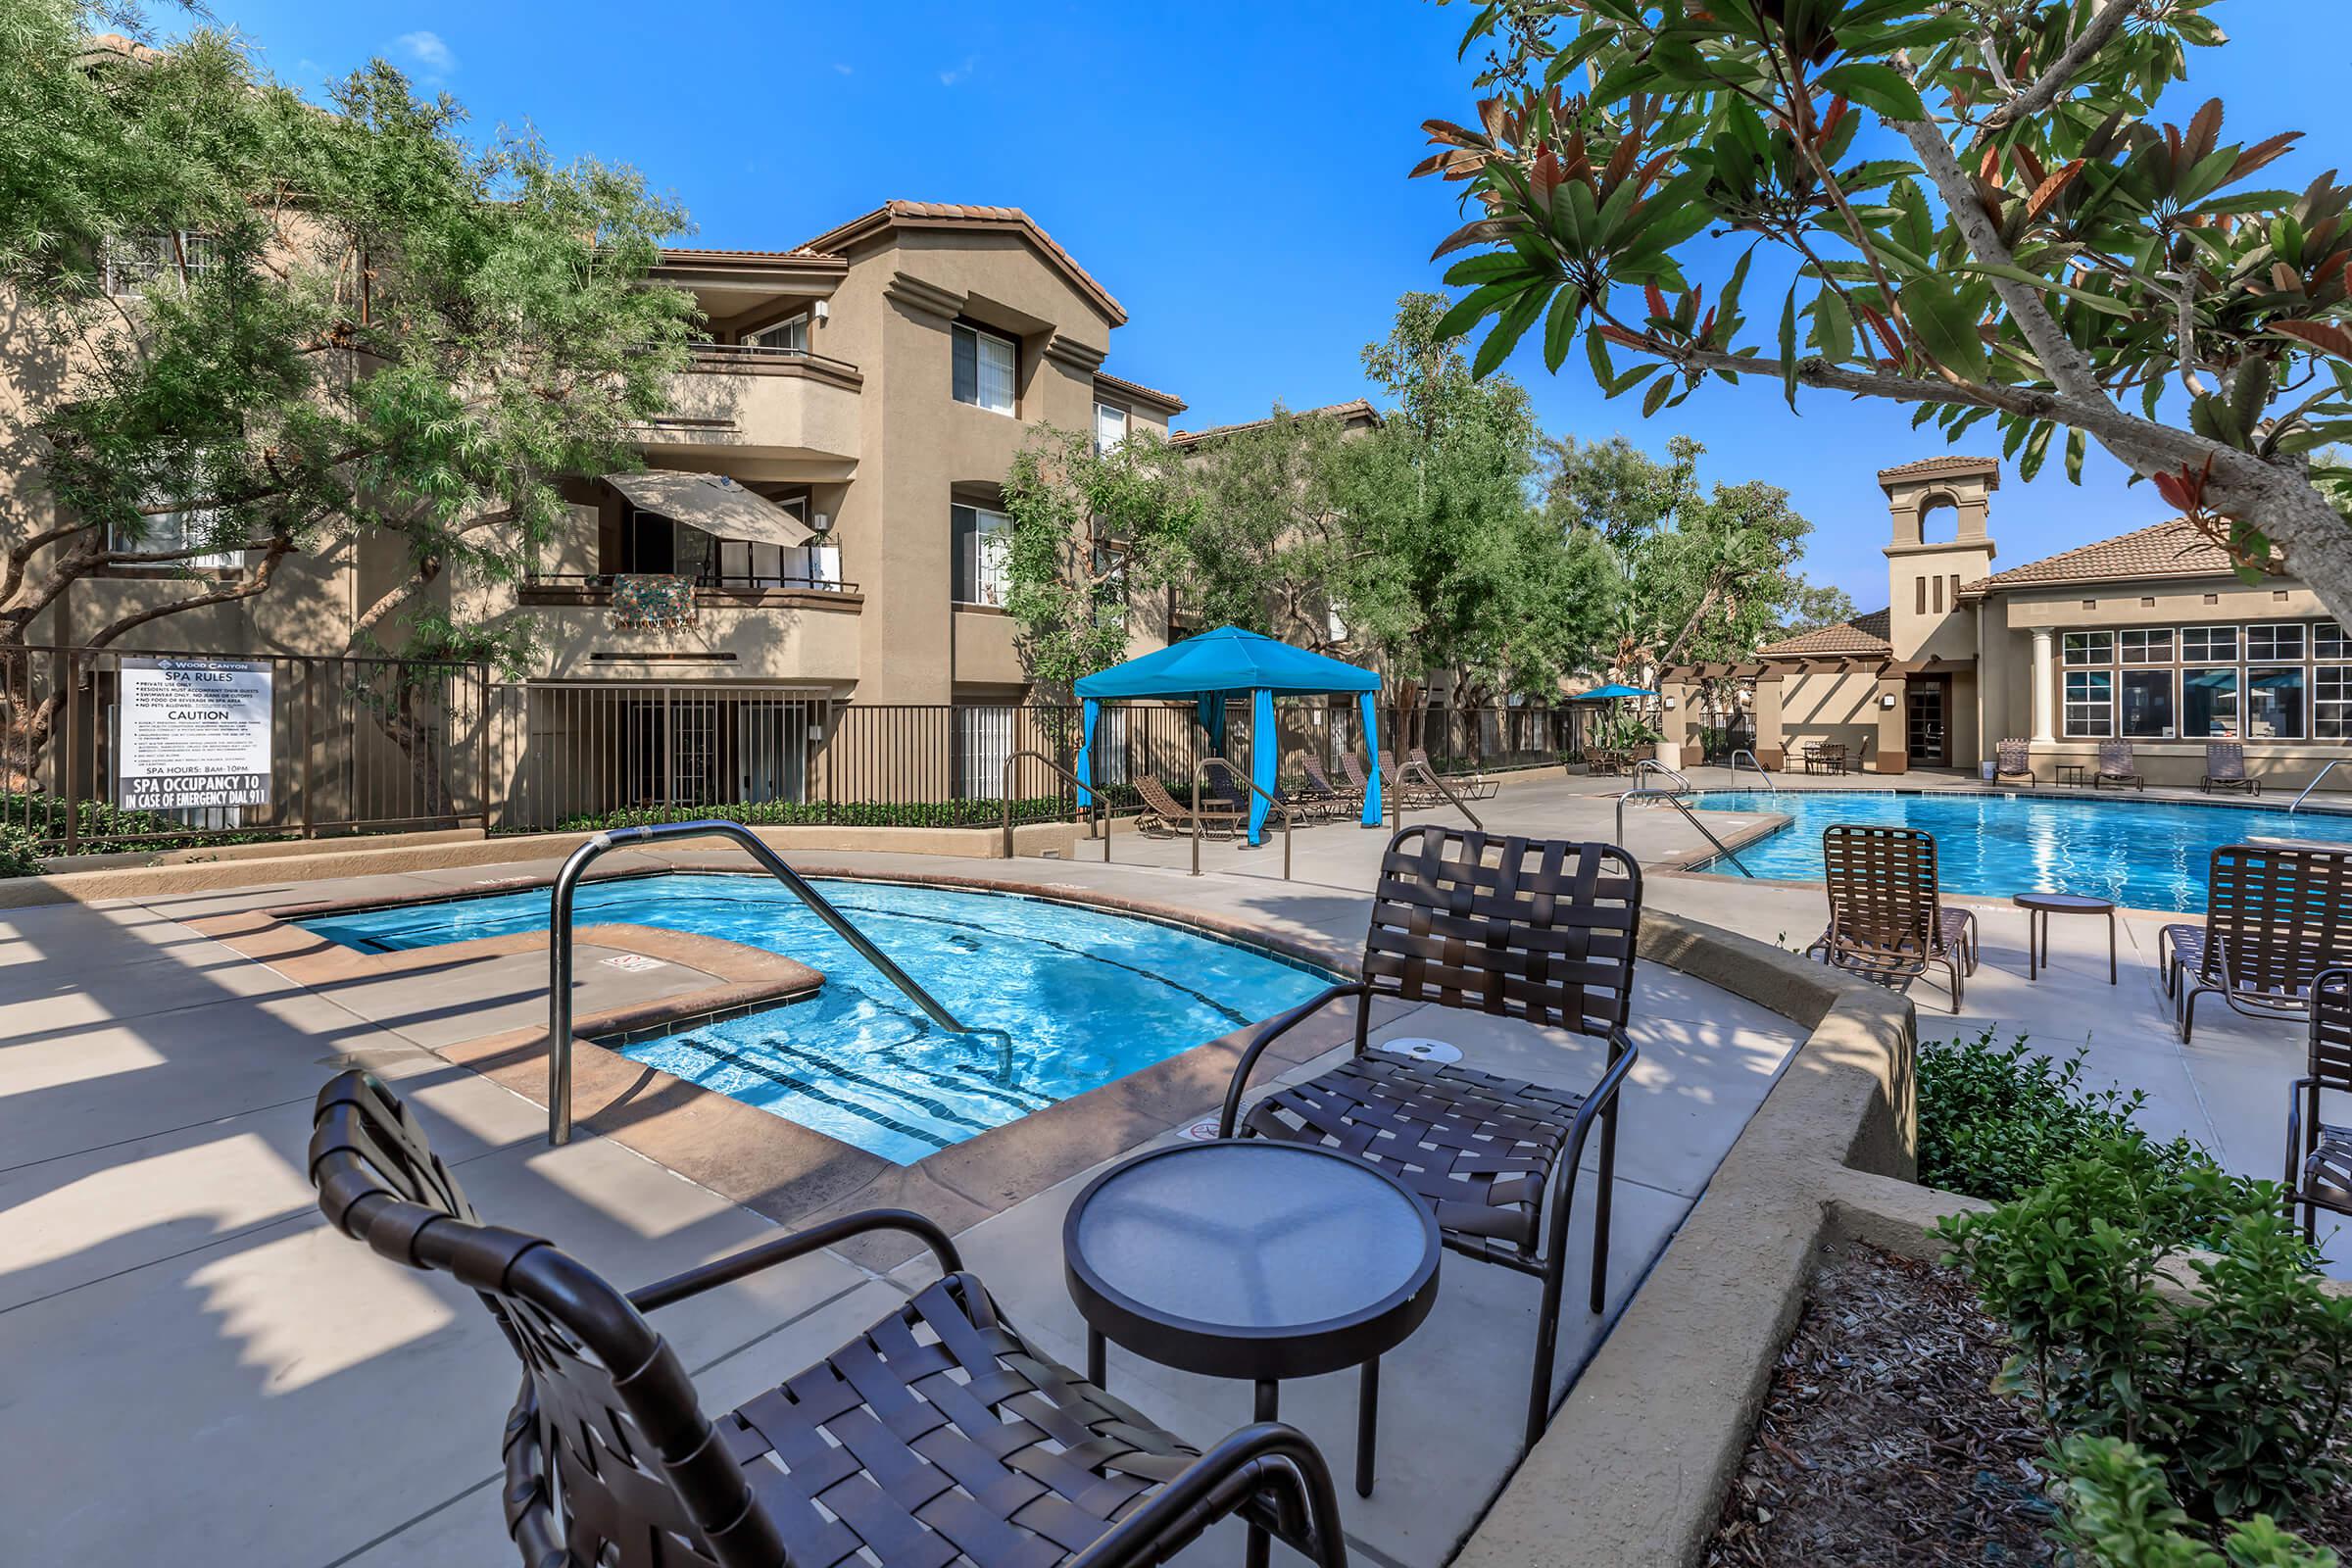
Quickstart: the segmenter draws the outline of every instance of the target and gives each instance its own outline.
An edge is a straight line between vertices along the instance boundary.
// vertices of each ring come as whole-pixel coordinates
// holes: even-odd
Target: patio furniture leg
[[[2029,978],[2030,982],[2037,980],[2039,961],[2039,912],[2029,909]]]
[[[2107,912],[2110,942],[2110,986],[2118,984],[2117,934],[2117,920],[2115,910],[2111,907]]]
[[[1249,1527],[1246,1540],[1245,1568],[1268,1568],[1270,1538],[1261,1527],[1253,1524]],[[1278,1396],[1278,1383],[1268,1380],[1255,1383],[1253,1419],[1258,1422],[1271,1422],[1277,1420]]]
[[[1355,1491],[1360,1497],[1369,1497],[1373,1492],[1379,1391],[1380,1359],[1376,1356],[1364,1363],[1360,1372],[1357,1422]]]
[[[1106,1364],[1106,1340],[1102,1333],[1090,1325],[1087,1342],[1087,1379],[1098,1388],[1107,1389]]]
[[[1544,1287],[1537,1327],[1537,1343],[1531,1379],[1524,1446],[1530,1450],[1547,1426],[1549,1410],[1549,1391],[1556,1349],[1557,1318],[1564,1287],[1565,1248],[1559,1248],[1545,1260]]]
[[[1591,1309],[1595,1315],[1605,1311],[1617,1118],[1616,1106],[1613,1102],[1603,1116],[1597,1174],[1597,1186],[1591,1284]]]

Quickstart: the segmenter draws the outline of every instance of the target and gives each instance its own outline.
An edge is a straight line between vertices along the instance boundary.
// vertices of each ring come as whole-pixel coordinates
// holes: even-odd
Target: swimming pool
[[[1687,799],[1697,809],[1788,813],[1790,826],[1736,853],[1757,877],[1818,880],[1822,874],[1822,832],[1835,822],[1924,828],[1936,836],[1939,883],[1945,891],[2005,896],[2028,891],[2062,892],[2109,899],[2128,908],[2203,912],[2209,858],[2216,847],[2263,836],[2352,844],[2352,817],[2263,808],[2113,798],[2069,799],[1983,794],[1790,790],[1778,793],[1708,791]],[[1739,872],[1718,858],[1702,868],[1737,876]]]
[[[776,882],[733,874],[677,874],[585,884],[576,895],[576,923],[631,923],[718,937],[788,956],[823,971],[827,983],[814,999],[617,1048],[624,1055],[904,1164],[1279,1012],[1323,989],[1333,976],[1242,945],[1154,921],[1013,895],[829,879],[818,884],[829,899],[972,1032],[944,1033]],[[341,914],[302,922],[304,929],[365,952],[411,949],[547,927],[550,894],[535,890]]]

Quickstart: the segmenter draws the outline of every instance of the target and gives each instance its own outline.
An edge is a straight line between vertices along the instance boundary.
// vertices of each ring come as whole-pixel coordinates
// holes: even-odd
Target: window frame
[[[2132,740],[2172,740],[2180,737],[2179,668],[2155,665],[2124,665],[2119,669],[2113,689],[2115,696],[2113,722],[2117,736]],[[2158,729],[2135,729],[2132,727],[2130,692],[2135,679],[2142,682],[2160,679],[2163,683],[2165,723]]]
[[[2180,627],[2176,642],[2179,663],[2183,667],[2205,667],[2243,663],[2241,628],[2235,624],[2203,623]],[[2213,652],[2212,640],[2217,633],[2227,637],[2227,649],[2219,653]],[[2203,652],[2191,653],[2190,646],[2191,638],[2203,639],[2206,645]]]
[[[2300,621],[2248,622],[2242,629],[2240,662],[2249,665],[2277,666],[2309,663],[2307,627]],[[2278,636],[2291,632],[2294,639],[2292,652],[2280,652],[2278,646]],[[2258,654],[2255,650],[2257,635],[2267,637],[2271,643],[2270,652]]]
[[[2066,739],[2106,739],[2114,737],[2116,730],[2116,672],[2111,668],[2075,668],[2063,672],[2060,686],[2062,733]],[[2105,682],[2103,695],[2095,698],[2089,696],[2076,697],[2074,687],[2076,682]],[[2077,709],[2085,710],[2082,725],[2092,722],[2089,710],[2097,710],[2100,715],[2098,728],[2080,727],[2077,716]]]
[[[1094,401],[1094,448],[1098,457],[1126,443],[1133,431],[1133,412],[1120,405],[1106,402],[1098,396]],[[1103,440],[1103,416],[1106,413],[1118,416],[1118,435],[1106,446]]]
[[[1002,609],[1009,587],[1007,563],[1003,559],[1008,550],[1011,519],[1004,512],[972,502],[953,501],[951,505],[951,532],[955,532],[954,514],[959,510],[972,514],[970,563],[967,568],[961,539],[952,538],[951,603],[955,608]],[[1005,543],[993,553],[998,559],[992,563],[988,539],[1004,537]],[[993,600],[985,596],[992,583],[1000,595]],[[995,518],[997,527],[981,526],[984,518]],[[964,597],[961,591],[968,587],[973,597]],[[968,583],[963,575],[969,570]]]
[[[806,358],[810,352],[808,331],[811,318],[809,311],[804,310],[745,335],[747,345],[768,352]],[[770,334],[783,333],[794,327],[799,327],[799,342],[797,346],[787,343],[771,343],[766,341]]]
[[[181,284],[197,279],[219,263],[217,236],[195,229],[175,229],[107,237],[101,247],[104,291],[113,299],[142,299],[155,282],[168,275]],[[159,252],[152,260],[131,261],[119,253],[118,247],[140,242],[154,242]],[[127,272],[134,270],[139,274],[135,286],[128,284]]]
[[[2263,664],[2248,664],[2244,669],[2240,726],[2246,740],[2267,743],[2306,740],[2311,721],[2309,665],[2305,662],[2271,662]],[[2293,676],[2298,699],[2293,733],[2276,732],[2258,737],[2252,734],[2259,678],[2264,674]]]
[[[2116,634],[2107,628],[2061,632],[2061,666],[2068,669],[2087,669],[2112,668],[2115,664]],[[2080,641],[2080,651],[2087,657],[2076,658]]]
[[[1020,345],[1017,339],[973,322],[958,319],[951,324],[952,350],[951,394],[955,402],[1009,417],[1018,418],[1020,374]],[[996,344],[1005,355],[1006,403],[1001,408],[986,400],[985,359],[982,344]],[[967,400],[956,387],[953,370],[954,346],[964,338],[972,342],[973,395]]]
[[[2178,667],[2180,662],[2177,655],[2175,628],[2170,627],[2135,627],[2119,630],[2115,640],[2116,661],[2119,666],[2135,667]],[[2162,639],[2162,657],[2148,657],[2155,639]],[[2141,639],[2140,651],[2135,658],[2131,651],[2131,639]]]

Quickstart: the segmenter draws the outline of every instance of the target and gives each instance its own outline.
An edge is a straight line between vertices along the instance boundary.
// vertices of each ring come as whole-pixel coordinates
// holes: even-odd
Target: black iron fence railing
[[[852,594],[860,593],[859,584],[842,579],[781,573],[730,572],[691,579],[697,593],[717,593],[788,590]],[[553,572],[534,571],[522,577],[523,589],[546,588],[580,590],[592,593],[610,593],[617,577],[628,574]]]
[[[474,825],[494,833],[598,828],[717,816],[757,825],[978,826],[1072,819],[1082,713],[1076,706],[1037,704],[865,704],[769,685],[653,681],[496,682],[480,663],[44,647],[0,651],[0,831],[43,856]],[[1382,748],[1402,759],[1419,747],[1438,775],[1556,763],[1582,755],[1588,712],[1559,708],[1427,708],[1383,715]],[[1192,705],[1107,706],[1099,717],[1093,774],[1101,810],[1126,814],[1141,806],[1136,782],[1149,773],[1181,796],[1209,750]],[[1308,754],[1338,775],[1345,754],[1366,754],[1355,706],[1287,701],[1277,710],[1286,785]],[[1248,703],[1226,708],[1224,755],[1245,760],[1255,741]]]

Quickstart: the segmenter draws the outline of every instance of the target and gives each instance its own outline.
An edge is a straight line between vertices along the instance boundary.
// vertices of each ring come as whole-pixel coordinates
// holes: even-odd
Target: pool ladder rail
[[[1679,793],[1672,789],[1636,787],[1617,796],[1616,816],[1616,843],[1621,846],[1625,843],[1625,807],[1628,801],[1641,800],[1662,802],[1677,810],[1722,857],[1726,858],[1745,877],[1753,879],[1754,873],[1745,866],[1737,854],[1721,841],[1679,797]]]
[[[1769,771],[1762,765],[1752,749],[1741,748],[1734,751],[1728,760],[1733,784],[1737,786],[1740,760],[1744,758],[1750,767],[1754,769],[1763,780],[1768,792],[1778,794],[1778,787]]]
[[[572,1031],[573,907],[576,889],[590,865],[610,850],[690,838],[718,837],[732,840],[906,997],[940,1029],[956,1034],[971,1033],[816,889],[743,823],[710,819],[620,828],[599,832],[573,852],[560,871],[551,896],[550,937],[549,1063],[549,1145],[568,1144],[572,1129]]]
[[[2308,796],[2315,791],[2332,770],[2344,759],[2330,759],[2310,783],[2298,795],[2288,808],[2288,813],[2293,814],[2300,807]]]

